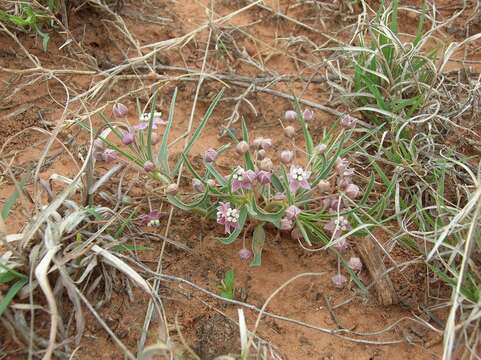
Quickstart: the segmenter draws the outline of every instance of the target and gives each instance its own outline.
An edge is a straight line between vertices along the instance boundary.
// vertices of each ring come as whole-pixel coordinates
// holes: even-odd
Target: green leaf
[[[263,247],[265,242],[265,236],[264,225],[263,223],[258,225],[254,228],[252,244],[252,248],[254,256],[253,260],[250,264],[250,266],[254,267],[262,265],[261,264],[261,260]]]
[[[8,292],[5,295],[0,303],[0,316],[1,316],[11,302],[15,296],[22,288],[26,283],[27,285],[28,279],[26,278],[19,280],[9,288]]]
[[[112,249],[117,252],[137,251],[143,251],[152,250],[152,248],[140,245],[135,245],[119,244],[121,245],[114,246]]]
[[[168,146],[168,141],[173,122],[175,111],[176,100],[178,88],[175,88],[172,98],[169,110],[168,120],[162,139],[161,145],[159,149],[158,160],[159,165],[162,171],[170,177],[170,170],[168,162],[169,153]]]
[[[16,190],[8,197],[4,204],[2,208],[1,215],[4,220],[8,220],[7,219],[11,210],[15,204],[17,200],[19,195],[19,191],[17,190]],[[19,183],[18,185],[22,191],[25,185],[27,181],[27,177],[22,178]]]
[[[232,270],[227,271],[224,276],[224,284],[227,289],[233,289],[234,285],[234,270],[230,269]]]
[[[193,145],[197,140],[200,136],[203,130],[220,100],[223,94],[224,90],[223,88],[216,96],[211,103],[209,107],[203,117],[198,127],[195,131],[185,148],[183,154],[187,155],[190,151]],[[173,176],[177,175],[183,160],[181,156],[174,169]]]

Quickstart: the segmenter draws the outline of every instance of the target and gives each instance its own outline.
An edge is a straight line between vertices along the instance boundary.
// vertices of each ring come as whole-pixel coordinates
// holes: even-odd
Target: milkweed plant
[[[309,123],[314,122],[314,112],[309,109],[301,110],[298,103],[284,114],[280,124],[287,141],[283,141],[285,148],[275,149],[273,139],[266,137],[258,137],[251,139],[245,121],[241,123],[242,137],[238,139],[232,130],[228,130],[231,142],[216,149],[208,148],[203,155],[203,169],[195,169],[189,158],[189,152],[201,133],[222,95],[222,91],[217,94],[173,167],[169,161],[169,144],[168,140],[174,117],[176,90],[173,95],[168,117],[165,121],[155,109],[155,95],[152,101],[150,112],[144,114],[138,104],[138,123],[131,125],[126,119],[130,111],[125,105],[118,103],[113,106],[112,118],[102,115],[107,126],[94,142],[93,156],[96,161],[109,162],[123,160],[133,164],[163,186],[166,200],[177,208],[199,214],[216,222],[226,235],[219,240],[225,244],[233,244],[243,232],[243,244],[238,256],[243,260],[251,260],[250,266],[261,266],[262,250],[266,240],[266,230],[273,229],[285,234],[309,249],[331,249],[338,257],[338,271],[332,278],[333,285],[341,289],[348,282],[341,270],[341,264],[357,285],[364,288],[357,275],[363,266],[359,257],[344,258],[361,226],[354,227],[357,218],[352,217],[357,201],[367,199],[361,188],[354,181],[354,170],[349,159],[353,147],[350,142],[357,119],[347,114],[340,118],[341,130],[335,126],[324,130],[320,140],[316,144],[309,130]],[[181,193],[174,179],[182,165],[192,174],[192,190]],[[234,147],[236,154],[228,172],[222,172],[215,163],[230,147]],[[158,225],[160,214],[155,210],[139,217],[143,225]],[[297,147],[296,140],[297,132],[302,132],[304,148]],[[249,247],[246,238],[252,240]],[[252,231],[252,237],[245,236]],[[158,135],[163,128],[163,136]],[[117,140],[111,139],[112,133]]]

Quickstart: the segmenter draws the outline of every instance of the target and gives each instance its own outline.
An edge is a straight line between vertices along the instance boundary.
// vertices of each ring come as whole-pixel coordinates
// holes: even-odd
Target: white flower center
[[[151,220],[150,222],[149,220],[148,226],[151,227],[159,227],[160,225],[160,221],[158,220]]]
[[[301,168],[295,168],[293,172],[293,176],[295,180],[299,181],[303,181],[307,176],[306,177],[306,172]]]
[[[237,222],[239,218],[239,211],[236,209],[228,209],[226,215],[226,219],[228,222],[237,223]]]
[[[243,168],[239,168],[234,172],[233,177],[233,179],[240,181],[243,181],[245,170]]]

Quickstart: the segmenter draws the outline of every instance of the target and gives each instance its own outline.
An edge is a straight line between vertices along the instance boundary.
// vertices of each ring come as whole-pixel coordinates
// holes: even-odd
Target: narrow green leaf
[[[264,223],[257,225],[254,229],[252,243],[252,248],[254,256],[254,257],[250,265],[252,267],[260,266],[261,264],[261,260],[263,247],[265,242],[265,236]]]

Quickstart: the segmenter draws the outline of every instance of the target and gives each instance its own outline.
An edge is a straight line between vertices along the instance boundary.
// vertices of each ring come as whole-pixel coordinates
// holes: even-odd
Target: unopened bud
[[[297,116],[297,114],[296,112],[292,110],[287,110],[289,111],[286,111],[284,116],[285,120],[290,121],[296,120]]]
[[[205,188],[203,182],[196,178],[195,177],[192,181],[192,186],[195,191],[200,193],[204,192]]]
[[[263,149],[261,149],[257,152],[259,159],[263,160],[261,159],[264,159],[266,156],[266,151]]]
[[[331,188],[329,181],[324,180],[320,180],[317,186],[320,192],[322,193],[326,193],[330,192]]]
[[[272,171],[273,165],[272,160],[269,158],[264,158],[260,163],[259,167],[260,167],[261,170],[268,171]]]
[[[249,146],[247,142],[245,141],[240,141],[236,146],[236,152],[240,155],[242,155],[248,152],[249,150]]]
[[[213,162],[217,159],[218,155],[218,153],[215,149],[211,148],[210,148],[206,150],[204,154],[204,161],[208,163]]]
[[[143,166],[144,171],[149,172],[151,172],[155,167],[154,163],[151,161],[146,161]]]
[[[296,131],[294,127],[292,126],[288,126],[284,128],[284,133],[286,137],[291,138],[295,136]]]
[[[129,131],[124,133],[122,139],[122,143],[125,145],[129,145],[133,143],[135,139],[135,134]]]
[[[128,107],[121,103],[115,103],[112,108],[112,112],[115,117],[120,118],[125,117],[128,113]]]
[[[315,149],[318,154],[322,154],[326,151],[327,147],[327,145],[322,143],[320,144],[318,144],[315,148]]]
[[[291,163],[294,157],[294,153],[293,152],[288,150],[283,150],[285,151],[282,151],[280,156],[281,160],[284,164],[288,164]]]
[[[352,184],[347,185],[345,189],[345,192],[347,196],[351,199],[353,199],[357,198],[360,194],[360,190],[358,186],[357,185],[350,183]]]
[[[165,190],[166,194],[171,195],[176,195],[178,190],[178,187],[176,183],[172,183],[168,185]]]
[[[271,138],[263,138],[260,144],[260,146],[263,148],[261,149],[267,150],[272,147],[273,143]]]
[[[314,112],[310,109],[305,109],[303,113],[303,117],[305,121],[312,121],[314,117]]]

